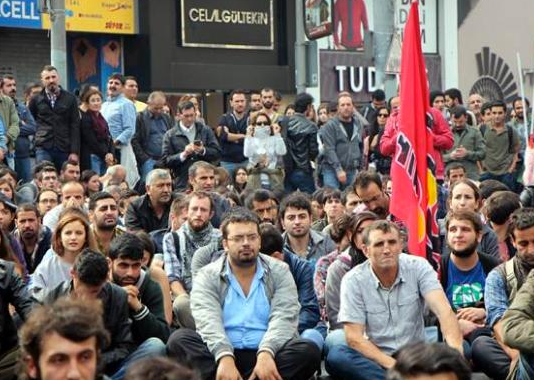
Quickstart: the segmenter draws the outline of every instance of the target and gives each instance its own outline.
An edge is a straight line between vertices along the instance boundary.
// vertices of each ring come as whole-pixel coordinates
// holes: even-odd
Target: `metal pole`
[[[65,0],[50,0],[51,42],[51,64],[56,67],[58,73],[61,80],[62,85],[65,89],[68,88],[67,65],[67,56],[65,20]]]
[[[523,111],[524,137],[526,145],[528,145],[529,134],[528,125],[528,110],[526,106],[524,83],[523,77],[523,73],[521,59],[519,52],[517,54],[518,76],[520,84],[521,99],[522,101]]]
[[[373,3],[374,37],[374,51],[375,53],[374,60],[376,71],[376,87],[385,89],[388,97],[393,96],[396,91],[395,76],[385,74],[385,69],[389,50],[394,30],[394,11],[395,7],[394,0],[380,0]]]
[[[306,42],[304,30],[304,0],[296,0],[296,30],[295,53],[295,81],[297,94],[306,91],[306,51],[305,42]]]

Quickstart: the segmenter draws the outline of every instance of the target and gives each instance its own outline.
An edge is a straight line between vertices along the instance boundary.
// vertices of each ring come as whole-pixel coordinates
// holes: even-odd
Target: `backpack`
[[[500,273],[506,280],[506,293],[510,301],[514,299],[518,291],[517,286],[517,279],[515,275],[514,266],[514,260],[512,259],[507,261],[503,264],[496,268]]]
[[[513,145],[513,129],[510,125],[506,125],[507,132],[509,145],[508,148],[508,153],[512,154],[516,153]],[[486,124],[482,124],[479,129],[483,137],[485,138],[485,135],[487,128]]]

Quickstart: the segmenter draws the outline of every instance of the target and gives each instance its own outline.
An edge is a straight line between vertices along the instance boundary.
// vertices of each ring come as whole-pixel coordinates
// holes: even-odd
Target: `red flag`
[[[399,127],[396,148],[392,163],[391,174],[393,185],[393,191],[389,211],[406,225],[408,233],[408,249],[409,253],[425,257],[438,269],[439,257],[439,230],[436,219],[437,203],[437,184],[435,174],[435,152],[432,139],[432,119],[429,109],[429,91],[424,58],[422,53],[418,6],[418,2],[414,2],[411,6],[404,33],[401,58]]]

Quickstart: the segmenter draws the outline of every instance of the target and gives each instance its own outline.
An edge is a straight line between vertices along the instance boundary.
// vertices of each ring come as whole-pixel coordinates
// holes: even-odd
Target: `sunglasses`
[[[389,117],[389,114],[378,114],[378,117]]]
[[[255,126],[268,126],[271,124],[267,122],[260,122],[255,124],[257,125]]]

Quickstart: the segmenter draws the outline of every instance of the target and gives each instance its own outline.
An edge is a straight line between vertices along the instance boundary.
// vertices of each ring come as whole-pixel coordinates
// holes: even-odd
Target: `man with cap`
[[[467,110],[462,106],[456,106],[451,109],[452,132],[454,140],[454,146],[443,154],[443,159],[446,166],[446,171],[456,164],[461,164],[465,169],[466,173],[466,177],[472,180],[478,180],[480,175],[477,163],[485,158],[486,150],[485,140],[478,128],[467,125]]]

